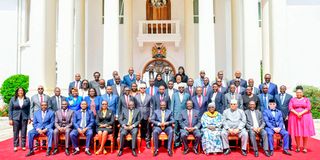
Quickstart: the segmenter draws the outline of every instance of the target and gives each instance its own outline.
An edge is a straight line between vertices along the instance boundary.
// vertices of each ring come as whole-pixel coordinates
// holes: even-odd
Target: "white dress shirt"
[[[253,121],[253,126],[254,128],[258,128],[259,127],[259,123],[258,123],[255,111],[252,111],[251,109],[251,114]]]

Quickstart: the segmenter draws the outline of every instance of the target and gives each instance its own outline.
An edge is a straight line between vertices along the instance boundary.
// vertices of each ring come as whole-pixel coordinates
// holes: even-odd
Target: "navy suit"
[[[42,130],[45,129],[47,130],[46,133],[45,133],[48,139],[48,147],[52,148],[53,131],[53,129],[55,121],[55,117],[54,112],[50,110],[46,110],[46,113],[44,119],[42,119],[42,110],[39,110],[34,113],[33,125],[33,129],[28,132],[28,139],[29,149],[32,150],[33,150],[33,142],[35,137],[38,136],[39,136],[38,129]]]
[[[247,88],[247,81],[243,79],[240,79],[240,86],[245,87],[243,88]],[[232,80],[229,82],[229,86],[232,84],[234,84],[234,80]]]
[[[158,91],[158,87],[154,86],[153,86],[153,91],[152,95],[151,94],[151,89],[149,86],[146,90],[146,94],[151,95],[152,96],[154,96]]]
[[[209,85],[205,86],[203,86],[202,89],[203,92],[202,95],[208,97],[208,95],[211,91],[212,93],[212,87]],[[206,93],[205,91],[206,88]]]
[[[184,145],[185,150],[187,147],[188,149],[188,142],[187,138],[191,133],[190,133],[185,129],[189,127],[190,127],[194,127],[195,129],[192,133],[194,135],[195,139],[193,149],[197,149],[201,139],[201,134],[200,130],[201,124],[201,119],[202,115],[201,114],[200,115],[198,110],[192,109],[191,124],[190,121],[189,122],[188,108],[187,110],[183,110],[181,113],[181,118],[179,123],[181,128],[180,132],[181,134],[181,139]]]
[[[225,97],[223,93],[219,92],[217,92],[214,102],[216,107],[216,110],[221,114],[223,114],[223,110],[224,111],[226,107],[225,106]],[[212,89],[211,91],[208,95],[208,104],[212,102],[213,102],[212,97],[214,93]]]
[[[153,106],[153,110],[152,112],[154,112],[156,110],[160,109],[160,94],[158,93],[152,97]],[[165,93],[161,96],[163,96],[162,101],[165,101],[167,106],[167,109],[171,110],[170,97]]]
[[[277,109],[275,109],[275,116],[273,116],[272,111],[268,109],[265,109],[263,112],[263,117],[266,124],[266,128],[265,129],[268,135],[269,150],[273,151],[273,137],[274,133],[275,133],[273,129],[278,127],[281,128],[280,133],[282,135],[283,139],[283,148],[284,150],[288,150],[289,148],[289,135],[287,131],[285,129],[283,121],[283,117],[281,111]]]
[[[198,100],[198,96],[196,95],[191,98],[191,99],[193,103],[193,108],[199,111],[199,114],[200,118],[203,114],[203,113],[207,111],[208,102],[208,98],[204,96],[201,96],[201,106],[199,105]]]
[[[268,88],[268,93],[272,95],[273,96],[277,95],[278,93],[278,89],[277,85],[271,82],[270,81]],[[267,84],[265,83],[259,85],[260,93],[263,93],[263,90],[262,92],[263,88],[263,85]]]
[[[262,93],[258,95],[259,99],[260,107],[260,111],[262,112],[270,107],[268,107],[269,100],[274,99],[274,98],[273,96],[269,94],[265,95],[266,94]],[[265,98],[267,95],[267,99]]]
[[[80,128],[80,129],[87,128],[88,128],[86,132],[84,133],[86,137],[86,148],[89,148],[90,146],[90,142],[93,135],[93,130],[92,130],[95,120],[93,114],[93,112],[89,111],[85,111],[86,116],[84,117],[86,118],[85,123],[86,124],[85,127],[81,127],[82,115],[82,109],[80,110],[75,112],[74,115],[73,124],[74,128],[70,134],[71,141],[72,143],[74,148],[77,148],[78,146],[78,139],[79,133],[77,129]]]
[[[110,109],[113,113],[115,116],[117,113],[117,109],[119,98],[118,96],[114,94],[110,94],[110,99],[108,94],[105,94],[101,96],[101,100],[100,105],[101,103],[101,102],[105,100],[106,101],[108,102],[108,109]]]
[[[289,105],[289,103],[292,97],[292,95],[286,93],[284,98],[283,102],[281,101],[280,94],[278,94],[275,96],[275,100],[277,105],[277,109],[279,109],[282,113],[284,120],[287,117],[290,112],[288,107]]]
[[[127,76],[126,74],[123,78],[123,83],[127,86],[131,88],[131,84],[136,81],[136,75],[134,74],[132,75],[132,79],[130,79],[130,75],[128,74]]]

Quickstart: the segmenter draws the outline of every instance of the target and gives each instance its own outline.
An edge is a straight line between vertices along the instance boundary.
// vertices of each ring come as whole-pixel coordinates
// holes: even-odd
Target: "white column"
[[[238,70],[243,71],[243,10],[242,1],[240,0],[231,0],[232,16],[232,47],[233,71],[234,71]]]
[[[117,70],[119,70],[119,1],[113,0],[105,0],[104,5],[104,41],[103,62],[103,77],[112,77],[112,71]],[[122,57],[124,59],[128,57]]]
[[[58,19],[58,31],[57,36],[58,34],[57,47],[57,55],[56,59],[57,63],[57,86],[58,86],[62,89],[63,93],[68,93],[67,91],[69,82],[73,80],[74,78],[75,71],[74,70],[74,0],[59,0]]]
[[[134,0],[124,0],[124,18],[123,31],[124,33],[122,38],[124,41],[122,46],[124,46],[124,57],[126,57],[122,59],[122,63],[123,62],[119,69],[120,69],[119,73],[126,73],[128,69],[128,68],[133,66],[133,55],[132,51],[133,35],[132,29],[133,31],[132,22],[132,15],[133,17],[132,8],[132,1]]]
[[[190,77],[196,77],[198,74],[197,70],[198,71],[196,63],[197,59],[195,52],[195,39],[193,15],[193,1],[189,0],[188,0],[184,2],[184,16],[185,20],[184,24],[185,30],[184,29],[185,37],[185,68]]]
[[[27,61],[23,67],[24,73],[30,76],[30,85],[29,87],[31,92],[35,92],[38,85],[42,84],[45,88],[46,93],[51,93],[56,84],[55,58],[56,34],[56,0],[45,0],[47,1],[39,0],[31,0],[30,25],[30,51],[28,55],[24,55],[24,60]]]
[[[262,58],[263,72],[266,73],[270,73],[270,51],[269,34],[269,12],[270,4],[269,0],[263,0],[261,1],[262,9]]]
[[[243,38],[243,51],[244,55],[243,59],[244,71],[243,69],[244,77],[247,78],[253,78],[258,82],[260,78],[260,60],[262,52],[260,46],[261,39],[259,39],[259,25],[258,4],[258,0],[243,0],[243,27],[244,31]]]
[[[75,29],[74,36],[75,51],[74,54],[74,65],[75,71],[76,73],[80,73],[84,78],[85,74],[85,0],[75,0],[75,16],[74,31]]]
[[[216,73],[215,68],[215,44],[214,23],[214,14],[213,0],[199,0],[199,70],[205,70],[207,75],[210,79],[214,78]]]
[[[270,0],[270,35],[270,59],[271,63],[270,71],[272,75],[273,75],[272,80],[280,85],[287,82],[290,75],[288,71],[291,69],[289,65],[283,65],[283,61],[289,60],[290,57],[287,52],[287,1],[283,0]],[[293,84],[295,83],[290,83]]]

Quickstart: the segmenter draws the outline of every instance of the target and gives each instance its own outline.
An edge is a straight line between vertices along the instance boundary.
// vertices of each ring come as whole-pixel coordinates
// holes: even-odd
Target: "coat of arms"
[[[165,46],[164,47],[163,43],[157,43],[153,46],[152,51],[152,57],[155,58],[166,58],[167,50]]]

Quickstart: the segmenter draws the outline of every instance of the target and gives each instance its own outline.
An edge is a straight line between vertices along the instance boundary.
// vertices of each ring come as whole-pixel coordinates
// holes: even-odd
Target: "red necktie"
[[[201,96],[198,96],[198,102],[200,108],[202,105]]]
[[[44,102],[43,101],[43,95],[40,95],[40,103]]]
[[[153,96],[153,87],[151,87],[150,95]]]
[[[192,111],[188,110],[188,115],[189,123],[189,127],[192,127],[192,117],[191,112]]]
[[[206,89],[207,90],[206,86],[204,89],[204,95],[205,97],[207,93]]]

